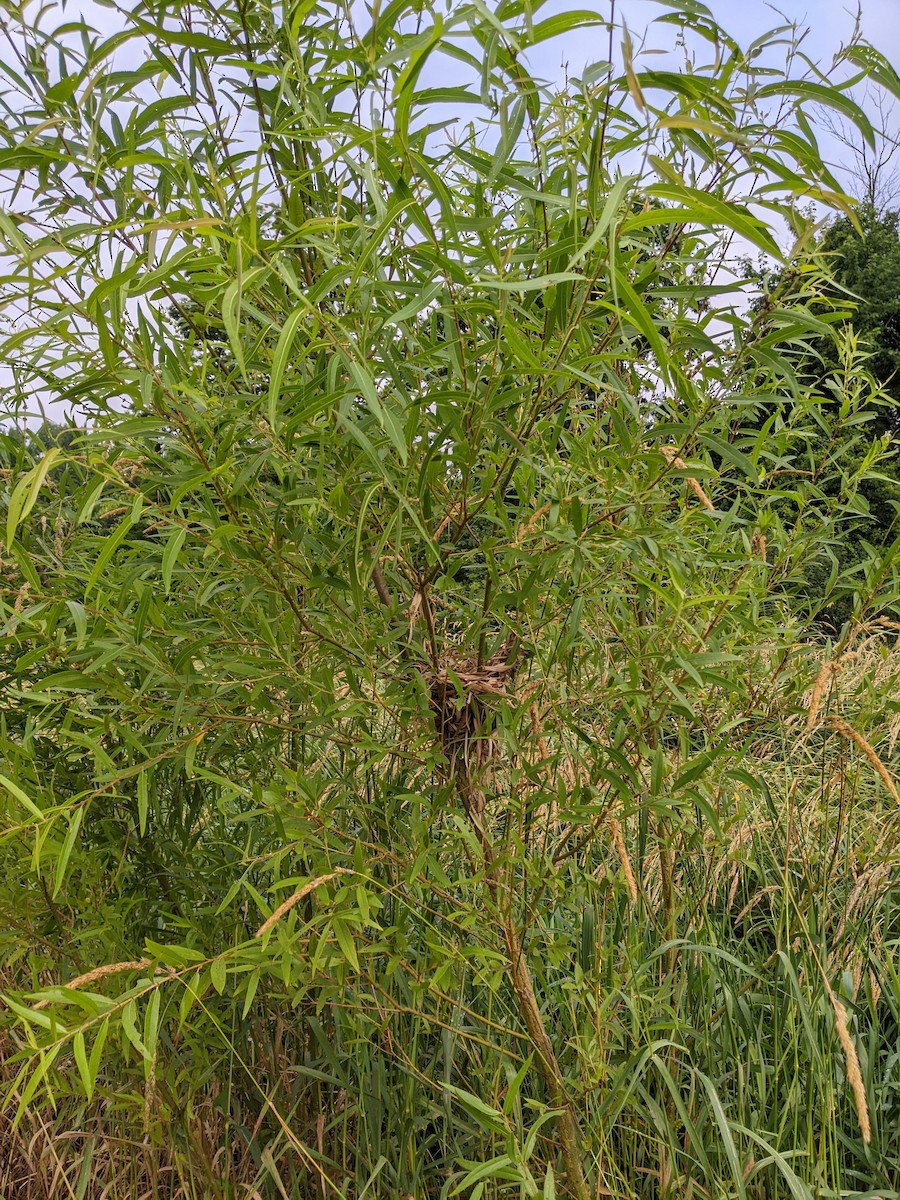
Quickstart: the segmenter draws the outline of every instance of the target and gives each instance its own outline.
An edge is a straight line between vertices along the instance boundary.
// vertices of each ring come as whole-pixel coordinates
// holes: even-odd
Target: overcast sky
[[[703,0],[721,26],[745,45],[777,26],[791,21],[810,31],[803,47],[810,57],[827,67],[837,49],[848,40],[853,30],[857,0],[782,0],[775,4],[759,0]],[[609,39],[602,25],[531,48],[528,57],[533,74],[549,82],[562,82],[564,64],[574,76],[588,63],[606,60]],[[862,34],[887,56],[900,71],[900,0],[862,0]],[[615,0],[616,21],[626,23],[637,47],[652,20],[667,11],[665,5],[655,0]],[[74,3],[55,0],[56,5],[62,4],[70,17],[80,10],[96,28],[109,34],[123,25],[122,10],[131,6],[124,0],[119,11],[112,11],[99,0],[81,0]],[[595,10],[600,18],[609,18],[611,0],[545,0],[538,13],[539,18],[570,9]],[[671,26],[656,25],[645,44],[648,49],[672,49],[677,31]],[[366,11],[374,0],[351,0],[361,30],[368,24]],[[640,65],[660,66],[660,58],[649,58]],[[491,9],[500,0],[486,0]],[[443,0],[451,8],[456,0]],[[124,52],[127,57],[133,52],[127,47]]]
[[[707,0],[708,5],[719,22],[741,39],[751,40],[779,21],[778,12],[783,13],[786,18],[810,29],[809,45],[814,56],[829,57],[840,44],[848,38],[853,28],[856,5],[845,0],[785,0],[776,6],[757,0]],[[900,58],[900,0],[863,0],[863,34],[897,65]],[[626,21],[631,12],[647,6],[639,0],[625,0]]]
[[[804,48],[811,57],[826,63],[843,42],[847,41],[853,29],[856,9],[855,0],[785,0],[773,5],[760,0],[704,0],[720,25],[745,45],[780,24],[793,21],[810,32]],[[862,33],[900,69],[900,0],[862,0]],[[559,39],[540,53],[540,67],[549,73],[558,71],[561,56],[566,58],[572,73],[576,74],[586,62],[604,58],[606,41],[603,29],[581,31],[576,38]],[[651,0],[617,0],[617,17],[624,20],[636,41],[652,19],[665,11],[662,5]],[[609,0],[575,4],[574,0],[551,0],[540,15],[575,7],[583,9],[594,8],[605,17],[609,11]],[[670,47],[674,29],[659,26],[646,45],[662,49],[665,33]],[[531,62],[537,67],[536,54],[533,50]]]

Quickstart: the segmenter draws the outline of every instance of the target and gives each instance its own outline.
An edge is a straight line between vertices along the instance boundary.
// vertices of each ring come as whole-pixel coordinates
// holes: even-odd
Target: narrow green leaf
[[[443,33],[443,18],[435,12],[433,26],[418,37],[422,38],[422,44],[410,55],[396,82],[393,97],[394,128],[402,142],[407,142],[411,107],[415,98],[415,85],[428,57],[440,40]]]
[[[784,256],[778,245],[763,222],[751,214],[745,207],[708,194],[698,189],[670,184],[656,184],[648,188],[648,194],[670,201],[682,210],[681,214],[673,214],[675,223],[694,223],[713,227],[723,226],[732,230],[777,259],[782,260]],[[636,215],[623,221],[622,232],[651,223],[672,223],[672,219],[664,220],[663,214],[647,222],[645,214]],[[689,219],[686,215],[687,211],[693,214]]]
[[[0,774],[0,785],[4,788],[22,804],[26,809],[29,812],[39,820],[43,820],[45,816],[44,812],[38,807],[22,789],[5,775]]]
[[[861,106],[848,95],[833,85],[822,84],[807,80],[797,81],[784,80],[765,85],[756,92],[757,99],[775,96],[781,99],[787,96],[793,96],[802,101],[810,101],[837,110],[857,127],[870,147],[875,150],[875,134],[870,120]]]
[[[617,180],[609,192],[599,219],[584,243],[567,264],[566,271],[571,272],[575,265],[590,253],[601,239],[605,236],[614,222],[626,195],[639,177],[631,175],[624,175]]]
[[[334,935],[344,956],[354,971],[359,972],[359,963],[355,945],[352,935],[345,922],[339,918],[335,918],[332,924]]]
[[[88,1100],[92,1099],[94,1090],[95,1078],[91,1071],[86,1049],[84,1033],[80,1031],[73,1036],[73,1053],[85,1093]]]
[[[132,999],[126,1003],[121,1012],[120,1020],[122,1029],[128,1042],[136,1049],[143,1059],[148,1059],[150,1055],[147,1048],[142,1040],[137,1028],[137,1019],[138,1013],[136,1001]]]
[[[558,36],[574,33],[580,29],[599,26],[607,27],[607,20],[595,11],[587,10],[571,10],[557,14],[534,23],[531,28],[523,33],[522,40],[523,45],[535,45]]]
[[[279,400],[281,387],[294,339],[300,325],[309,310],[304,306],[299,306],[290,313],[281,330],[272,359],[272,365],[269,379],[268,402],[268,419],[270,427],[274,430],[277,426]]]
[[[212,984],[218,994],[222,995],[225,988],[227,977],[227,968],[226,963],[223,957],[219,956],[213,960],[210,966],[210,976]]]
[[[18,482],[11,495],[7,517],[6,536],[6,545],[8,549],[12,548],[18,526],[28,515],[36,502],[39,492],[47,477],[48,473],[56,460],[61,456],[62,451],[55,447],[48,451],[34,467]]]
[[[69,821],[67,833],[57,859],[54,882],[52,893],[54,899],[58,896],[63,884],[69,861],[83,820],[85,810],[83,805],[76,808]]]
[[[107,538],[85,584],[85,595],[89,594],[98,583],[106,567],[112,559],[117,550],[125,540],[133,526],[134,520],[133,511],[124,516],[111,536]]]
[[[180,552],[187,534],[187,528],[183,526],[175,531],[167,540],[162,559],[162,577],[165,596],[170,593],[173,572]]]
[[[150,767],[139,773],[137,777],[137,792],[138,814],[139,833],[142,838],[146,835],[149,809],[149,797]]]

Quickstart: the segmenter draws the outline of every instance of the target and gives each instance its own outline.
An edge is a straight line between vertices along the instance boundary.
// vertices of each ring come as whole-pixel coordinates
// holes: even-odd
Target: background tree
[[[837,451],[850,471],[858,468],[876,443],[885,450],[880,466],[860,487],[862,520],[854,537],[848,538],[833,563],[811,564],[803,604],[810,595],[817,605],[839,575],[851,574],[866,557],[870,546],[890,547],[897,535],[900,506],[900,465],[897,448],[900,406],[900,299],[896,283],[900,266],[900,238],[897,212],[879,212],[864,202],[850,218],[842,215],[831,219],[817,242],[823,278],[792,265],[770,274],[763,265],[758,273],[763,288],[753,307],[760,316],[788,293],[807,298],[817,315],[828,314],[867,358],[867,368],[878,386],[850,421],[833,420],[823,427],[815,443],[820,463]],[[841,343],[830,334],[811,339],[794,358],[793,372],[798,386],[818,391],[835,417],[839,412],[843,370]],[[832,628],[838,627],[851,614],[847,598],[826,605],[822,615]],[[760,410],[760,425],[773,413],[770,405]],[[788,502],[784,513],[794,510]]]
[[[823,113],[822,124],[830,136],[840,147],[842,175],[848,180],[847,190],[856,197],[863,207],[880,213],[892,210],[900,199],[900,146],[895,99],[879,87],[870,87],[865,90],[864,105],[871,116],[875,136],[871,143],[865,139],[860,139],[852,122],[845,120],[836,109]]]
[[[900,293],[897,282],[900,265],[900,236],[898,232],[898,212],[888,209],[878,210],[864,203],[858,210],[855,224],[843,216],[830,223],[821,241],[822,254],[829,257],[835,282],[853,302],[852,326],[871,355],[870,369],[891,402],[874,410],[873,432],[896,435],[900,426]],[[836,367],[835,356],[825,342],[819,349],[826,369]]]

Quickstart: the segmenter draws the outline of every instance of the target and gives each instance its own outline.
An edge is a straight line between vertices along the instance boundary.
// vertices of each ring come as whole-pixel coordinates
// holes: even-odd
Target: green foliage
[[[898,232],[898,214],[894,212],[878,213],[869,206],[862,206],[858,212],[856,228],[847,218],[838,218],[830,224],[821,241],[821,252],[831,257],[835,281],[850,293],[853,304],[853,327],[871,351],[870,370],[892,399],[893,407],[876,414],[876,432],[896,432],[898,416],[894,410],[900,407],[900,303],[896,291],[896,281],[900,267],[900,236]]]
[[[814,1195],[895,1187],[896,896],[891,869],[894,658],[888,642],[900,595],[894,549],[872,550],[810,597],[809,568],[834,563],[866,518],[863,492],[887,448],[848,460],[837,433],[862,421],[874,386],[864,356],[815,305],[828,283],[800,208],[810,197],[848,208],[818,151],[808,112],[825,103],[869,130],[838,73],[860,66],[891,87],[891,69],[870,47],[850,46],[831,78],[799,74],[795,39],[777,79],[695,5],[666,4],[658,22],[702,41],[689,71],[645,70],[622,29],[621,66],[598,62],[557,95],[528,74],[529,48],[598,19],[580,10],[539,17],[540,4],[395,4],[367,15],[334,4],[140,4],[109,39],[67,18],[6,12],[13,47],[0,164],[11,180],[1,221],[11,417],[50,397],[82,407],[86,427],[44,450],[22,434],[4,434],[2,837],[8,1186],[45,1194],[23,1130],[58,1119],[81,1139],[57,1169],[75,1195],[369,1196]],[[775,217],[789,220],[807,289],[750,310],[746,282],[724,271],[735,235],[776,254]],[[821,390],[803,387],[797,366],[821,337],[833,339],[838,367]],[[851,616],[823,659],[814,621],[837,597]],[[428,85],[437,58],[470,75],[466,88]],[[880,668],[851,686],[840,672],[864,651]],[[471,125],[449,129],[441,104],[473,112]],[[839,997],[851,1008],[851,1035],[834,1029]],[[871,946],[866,918],[876,912],[883,942]]]
[[[795,371],[806,387],[816,388],[832,399],[833,417],[821,430],[815,444],[819,462],[830,456],[841,457],[844,471],[858,471],[878,439],[885,453],[879,468],[860,484],[861,513],[865,518],[854,536],[847,539],[838,556],[841,573],[851,573],[866,559],[871,545],[884,549],[896,540],[900,493],[897,452],[900,351],[900,318],[895,283],[900,264],[900,239],[895,212],[880,214],[864,203],[851,219],[841,216],[830,221],[817,245],[827,277],[824,281],[817,272],[789,266],[768,280],[768,290],[754,304],[758,312],[780,295],[792,292],[809,300],[816,315],[840,320],[845,336],[866,358],[866,367],[878,386],[848,422],[836,416],[845,367],[840,344],[831,335],[814,338],[804,349]],[[822,563],[810,565],[808,590],[818,597],[827,586],[828,570]],[[830,604],[825,617],[833,627],[848,619],[850,608],[846,599]]]

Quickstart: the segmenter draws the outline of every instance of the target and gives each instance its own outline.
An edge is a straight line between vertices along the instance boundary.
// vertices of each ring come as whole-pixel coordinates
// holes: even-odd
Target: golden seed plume
[[[829,719],[835,729],[861,749],[881,779],[896,803],[900,804],[900,794],[891,776],[875,750],[863,735],[841,718],[834,716]]]
[[[71,990],[81,988],[108,976],[126,971],[142,970],[151,966],[152,960],[148,958],[143,959],[103,965],[58,986]],[[35,1004],[33,1008],[38,1009],[46,1007],[51,1001],[43,1000]]]
[[[540,520],[550,511],[551,505],[548,502],[540,507],[530,516],[528,520],[519,527],[514,540],[514,545],[519,545],[529,536],[534,532]]]
[[[871,1141],[871,1127],[866,1094],[856,1047],[849,1031],[846,1010],[843,1005],[832,992],[830,996],[835,1015],[836,1030],[845,1058],[848,1082],[850,1083],[863,1141],[867,1144]]]
[[[275,926],[280,919],[303,898],[321,886],[343,874],[352,874],[353,872],[346,868],[339,868],[332,872],[318,877],[306,883],[282,903],[271,915],[256,932],[255,937],[260,938]]]
[[[621,864],[632,903],[637,903],[638,897],[638,890],[635,877],[625,843],[621,825],[615,817],[611,817],[608,822],[612,835],[614,847]]]
[[[529,713],[531,728],[533,734],[537,740],[537,746],[541,764],[546,763],[550,756],[548,744],[544,735],[538,707],[536,702],[532,702],[529,707]]]
[[[714,511],[715,506],[698,481],[693,476],[686,476],[685,481],[704,507],[710,511]],[[687,465],[677,454],[673,447],[663,446],[659,448],[671,466],[681,470],[687,470]]]
[[[822,666],[818,674],[810,699],[807,720],[804,732],[809,734],[815,725],[822,698],[834,671],[835,663],[827,660]]]
[[[882,993],[880,985],[874,972],[869,970],[869,983],[871,994],[871,1001],[873,1009],[878,1006]]]

